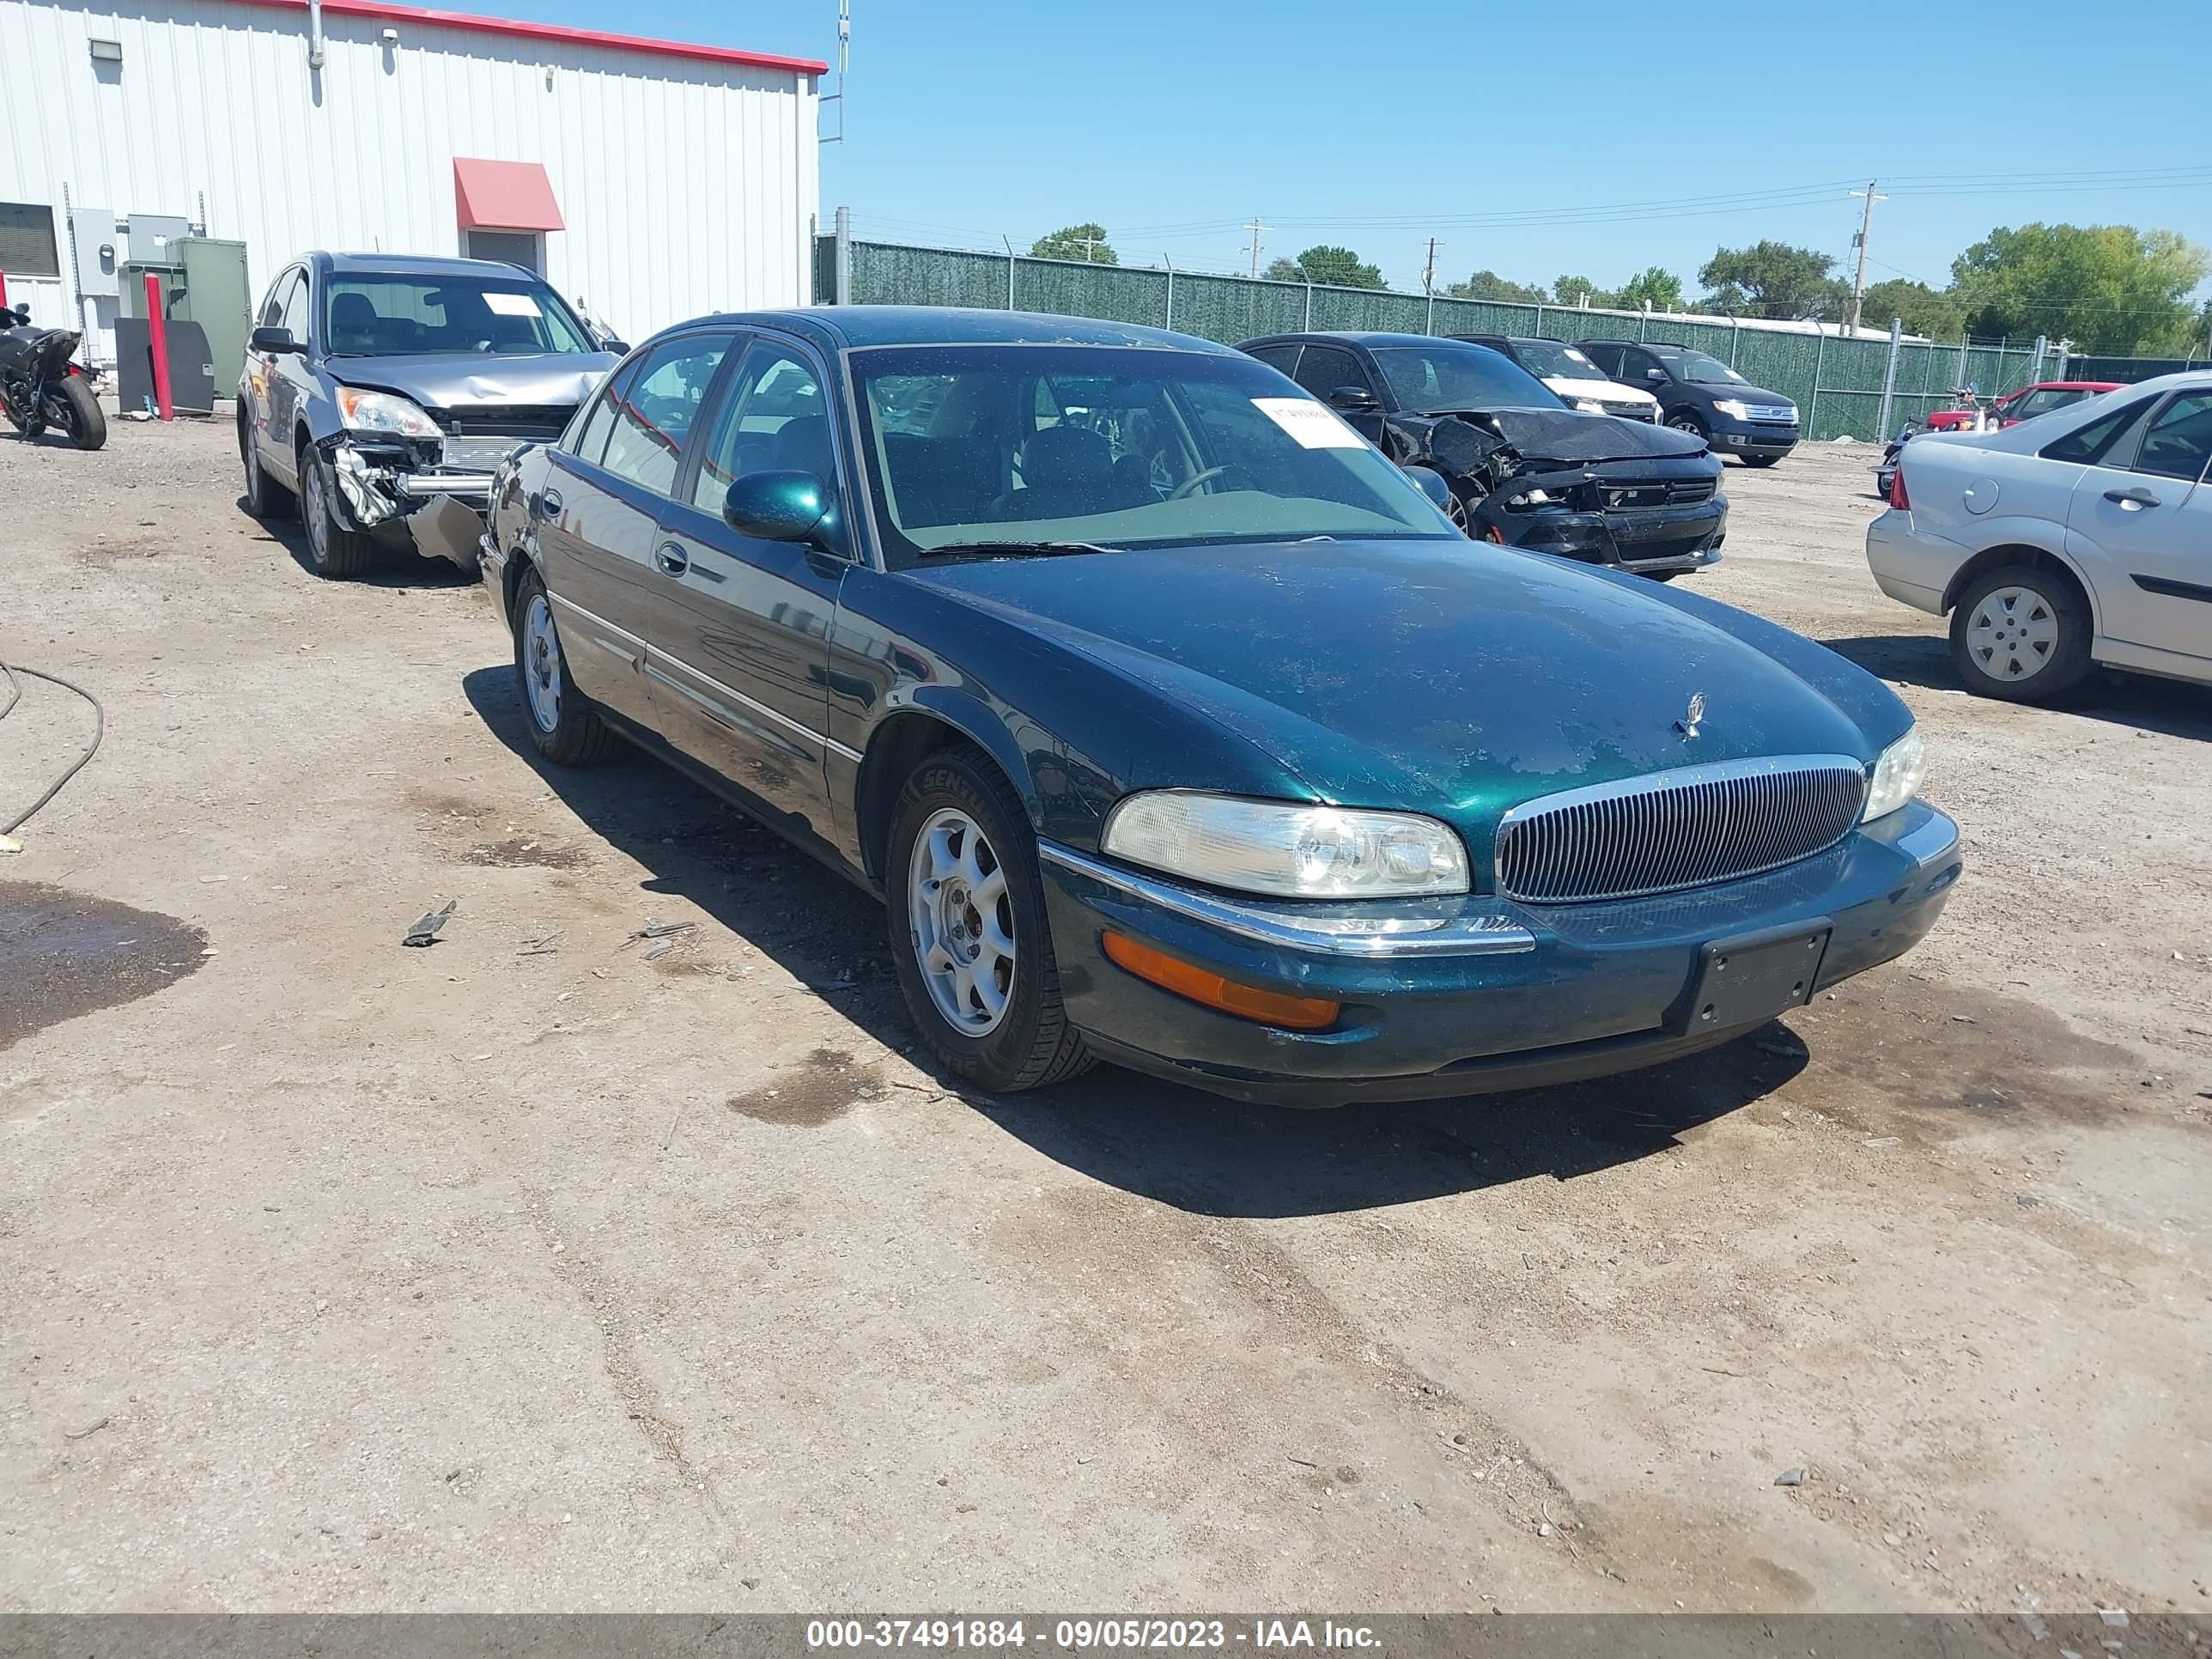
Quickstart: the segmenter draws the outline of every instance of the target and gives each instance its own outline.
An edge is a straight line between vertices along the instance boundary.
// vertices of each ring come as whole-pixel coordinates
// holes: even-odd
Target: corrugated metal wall
[[[805,302],[817,192],[816,88],[812,77],[783,70],[400,21],[396,47],[380,41],[381,20],[328,15],[325,69],[316,77],[307,66],[306,12],[218,0],[128,0],[95,10],[50,0],[0,0],[0,199],[52,205],[68,270],[63,185],[78,205],[198,218],[203,191],[208,234],[246,241],[256,297],[285,260],[311,247],[449,255],[460,252],[452,164],[455,156],[541,162],[568,228],[547,236],[547,276],[631,339],[705,311]],[[120,41],[120,65],[91,61],[92,37]]]
[[[1732,364],[1751,382],[1796,401],[1809,437],[1876,439],[1888,342],[1694,322],[1654,314],[1451,300],[1383,291],[1321,287],[857,241],[851,244],[851,299],[855,303],[914,303],[1014,309],[1146,324],[1231,344],[1266,333],[1306,330],[1383,330],[1417,333],[1497,333],[1564,338],[1638,338],[1694,346]],[[2033,349],[1972,348],[1964,356],[1955,343],[1901,345],[1890,425],[1947,403],[1954,387],[1972,383],[1988,398],[2027,384],[2038,368]]]

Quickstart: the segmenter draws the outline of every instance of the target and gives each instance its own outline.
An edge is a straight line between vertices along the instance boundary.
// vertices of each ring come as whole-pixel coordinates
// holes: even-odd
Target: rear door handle
[[[2154,507],[2160,505],[2160,499],[2141,487],[2131,487],[2125,489],[2107,490],[2103,497],[2107,501],[2128,507]]]
[[[682,576],[689,569],[689,559],[682,548],[672,542],[662,544],[656,551],[655,559],[659,568],[665,574],[673,576]]]

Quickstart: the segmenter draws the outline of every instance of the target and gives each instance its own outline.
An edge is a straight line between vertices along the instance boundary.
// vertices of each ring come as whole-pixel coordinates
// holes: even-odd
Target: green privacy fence
[[[817,240],[816,293],[825,302],[842,290],[848,303],[954,306],[1071,315],[1161,327],[1230,344],[1262,334],[1310,330],[1377,330],[1420,333],[1495,333],[1562,338],[1624,338],[1695,346],[1734,366],[1750,382],[1796,401],[1808,438],[1875,440],[1879,432],[1893,347],[1887,339],[1852,339],[1650,313],[1435,298],[1391,291],[1345,289],[856,240],[842,245],[826,234]],[[2061,354],[2044,348],[1900,342],[1890,392],[1890,428],[1948,402],[1954,388],[1972,384],[1988,398],[2063,371]]]

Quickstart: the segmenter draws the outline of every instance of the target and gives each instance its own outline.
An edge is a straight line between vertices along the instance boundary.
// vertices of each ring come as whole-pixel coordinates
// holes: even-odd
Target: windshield
[[[589,353],[597,349],[565,303],[547,285],[519,274],[514,278],[368,275],[333,276],[327,284],[324,316],[327,351],[335,356],[384,356],[419,355]]]
[[[1515,350],[1520,362],[1533,373],[1541,377],[1603,381],[1608,378],[1582,351],[1559,342],[1536,339],[1515,341]]]
[[[1132,547],[1328,538],[1447,538],[1457,533],[1419,489],[1332,411],[1254,359],[1155,348],[1100,346],[952,345],[866,349],[851,352],[863,448],[880,539],[891,568],[972,544],[1054,542]]]
[[[1679,378],[1692,383],[1704,384],[1748,384],[1743,376],[1718,360],[1706,354],[1693,351],[1666,355]]]
[[[1375,347],[1372,353],[1400,405],[1419,414],[1514,407],[1558,408],[1563,401],[1522,368],[1494,349],[1469,343],[1441,342],[1432,345]]]

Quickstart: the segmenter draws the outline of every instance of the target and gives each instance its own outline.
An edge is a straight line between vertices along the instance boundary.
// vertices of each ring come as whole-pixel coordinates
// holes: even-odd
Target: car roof
[[[513,277],[519,275],[536,278],[522,267],[503,262],[458,258],[318,251],[304,257],[333,275],[463,276]]]
[[[937,344],[1058,344],[1125,346],[1182,349],[1216,356],[1237,356],[1232,348],[1198,337],[1141,325],[1048,314],[1000,312],[967,307],[867,305],[845,305],[721,313],[691,319],[673,327],[690,328],[710,324],[780,328],[807,336],[828,349]]]
[[[2051,380],[2034,383],[2021,389],[2027,392],[2051,389],[2079,390],[2099,392],[2119,389],[2129,383],[2091,380]]]
[[[1249,346],[1307,342],[1356,344],[1368,347],[1432,346],[1443,343],[1467,343],[1449,341],[1449,337],[1376,331],[1300,331],[1255,337],[1242,343],[1240,349]]]

